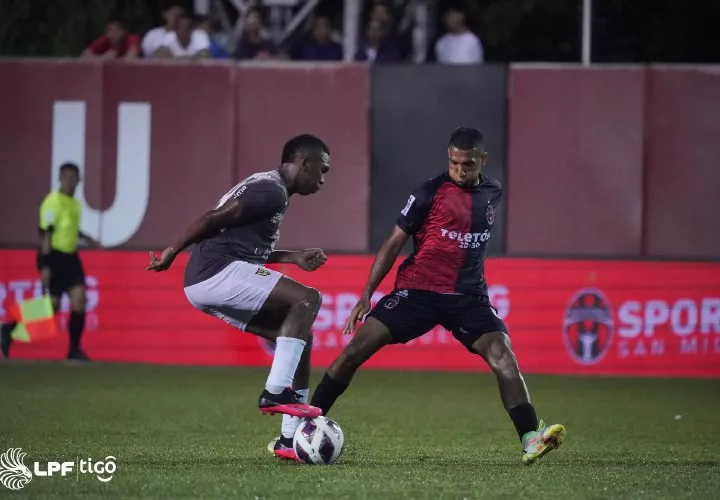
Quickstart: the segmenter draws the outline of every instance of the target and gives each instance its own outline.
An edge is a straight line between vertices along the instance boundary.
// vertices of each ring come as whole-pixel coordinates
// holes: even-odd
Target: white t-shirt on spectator
[[[437,62],[447,64],[478,64],[484,61],[483,47],[478,37],[473,33],[469,31],[464,33],[458,34],[448,33],[439,39],[435,46]]]
[[[173,32],[165,29],[162,25],[161,27],[157,27],[147,32],[142,41],[142,52],[145,57],[149,57],[161,47],[167,35]]]
[[[174,57],[190,57],[203,50],[209,49],[210,45],[210,40],[208,34],[202,30],[197,29],[192,32],[190,42],[187,47],[183,47],[180,43],[175,32],[171,32],[167,34],[162,44],[162,46],[168,49]]]

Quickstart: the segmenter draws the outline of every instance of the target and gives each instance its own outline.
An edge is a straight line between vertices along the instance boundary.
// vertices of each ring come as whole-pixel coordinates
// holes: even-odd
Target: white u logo
[[[105,211],[96,210],[89,207],[85,198],[83,181],[79,184],[77,197],[83,209],[82,216],[82,231],[97,239],[104,246],[118,246],[128,241],[135,233],[143,221],[149,201],[150,149],[151,133],[151,107],[149,103],[120,103],[118,111],[117,163],[116,194],[111,207]],[[85,160],[85,147],[86,103],[82,101],[55,101],[53,110],[51,190],[57,189],[60,164],[71,161],[79,166],[82,180],[84,180]]]

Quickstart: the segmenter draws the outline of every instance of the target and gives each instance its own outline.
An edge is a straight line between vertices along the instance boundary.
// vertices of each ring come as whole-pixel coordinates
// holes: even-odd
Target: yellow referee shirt
[[[74,253],[77,249],[80,230],[81,210],[81,206],[78,200],[71,196],[58,192],[52,192],[46,196],[41,205],[40,210],[40,229],[44,231],[52,228],[51,243],[51,249],[66,253]]]

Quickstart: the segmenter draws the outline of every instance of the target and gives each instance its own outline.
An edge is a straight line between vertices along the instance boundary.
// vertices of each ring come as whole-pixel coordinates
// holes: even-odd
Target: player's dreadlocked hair
[[[297,154],[302,151],[306,152],[310,151],[315,152],[324,152],[329,154],[329,148],[322,140],[315,136],[308,134],[304,134],[294,137],[285,143],[282,152],[281,163],[287,163],[292,162]]]
[[[482,148],[484,136],[476,129],[468,127],[460,127],[455,130],[450,137],[449,146],[465,151]]]

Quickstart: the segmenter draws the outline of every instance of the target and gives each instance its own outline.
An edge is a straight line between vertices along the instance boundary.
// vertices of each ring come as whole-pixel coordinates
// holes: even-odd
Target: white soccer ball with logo
[[[343,451],[344,445],[344,435],[342,430],[336,422],[323,416],[303,421],[298,427],[294,436],[294,450],[301,461],[308,464],[323,465],[331,464],[337,461]]]

